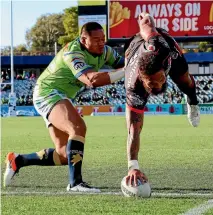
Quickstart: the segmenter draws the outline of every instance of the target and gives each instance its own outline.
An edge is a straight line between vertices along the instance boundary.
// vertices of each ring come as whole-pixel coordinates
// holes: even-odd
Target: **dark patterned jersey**
[[[154,51],[160,47],[155,47],[155,43],[150,44],[144,41],[140,34],[136,34],[136,35],[129,39],[125,45],[124,50],[125,48],[125,78],[126,100],[127,106],[131,109],[136,112],[142,113],[145,106],[149,97],[149,93],[145,89],[142,82],[139,77],[138,68],[139,55],[145,54],[148,52]],[[163,56],[165,50],[161,50],[162,52],[159,56],[156,64],[163,64],[164,58],[167,59],[165,65],[165,69],[166,75],[168,74],[172,77],[177,77],[183,74],[188,71],[188,66],[184,57],[178,45],[174,39],[163,29],[157,28],[158,33],[161,35],[158,39],[160,40],[160,46],[169,47],[169,56],[167,57]],[[160,67],[163,65],[159,65],[159,69]]]

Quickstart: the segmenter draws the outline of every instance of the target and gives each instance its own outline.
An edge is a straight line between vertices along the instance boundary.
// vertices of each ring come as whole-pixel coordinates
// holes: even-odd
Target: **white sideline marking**
[[[184,215],[201,215],[208,211],[209,209],[213,208],[213,199],[210,200],[204,203],[199,205],[196,207],[191,209],[185,213],[181,214]]]
[[[78,192],[68,192],[64,191],[58,192],[51,191],[53,192],[41,191],[2,191],[1,194],[4,195],[46,195],[50,196],[65,195],[104,195],[123,195],[122,192],[108,192],[94,193],[90,192],[86,193]],[[200,197],[213,198],[213,194],[211,193],[172,193],[167,193],[153,192],[152,195],[152,197],[168,197],[172,198],[183,197]]]

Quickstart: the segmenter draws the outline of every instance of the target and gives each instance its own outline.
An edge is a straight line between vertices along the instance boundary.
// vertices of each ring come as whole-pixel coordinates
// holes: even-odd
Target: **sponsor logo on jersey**
[[[77,59],[73,61],[72,62],[74,69],[78,70],[83,68],[86,64],[79,59]]]
[[[171,58],[173,59],[177,59],[179,54],[180,53],[174,51],[170,53]]]

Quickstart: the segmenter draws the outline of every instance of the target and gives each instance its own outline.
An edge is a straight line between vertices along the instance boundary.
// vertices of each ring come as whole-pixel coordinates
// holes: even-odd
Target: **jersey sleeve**
[[[72,51],[70,52],[64,53],[63,57],[64,59],[64,63],[69,67],[73,74],[76,78],[80,77],[80,76],[89,70],[93,68],[93,67],[87,64],[85,60],[85,54],[84,56],[83,52],[77,51]]]
[[[142,113],[144,112],[144,108],[147,102],[149,96],[141,86],[140,87],[136,85],[135,88],[126,88],[126,103],[128,108],[134,112],[138,113]]]
[[[116,69],[116,68],[120,68],[124,66],[124,57],[123,57],[117,53],[114,49],[106,45],[104,49],[105,53],[105,64],[109,65],[110,66],[111,66]]]
[[[126,41],[124,45],[124,52],[126,52],[126,51],[129,47],[132,41],[136,36],[135,34],[134,36],[133,36]]]

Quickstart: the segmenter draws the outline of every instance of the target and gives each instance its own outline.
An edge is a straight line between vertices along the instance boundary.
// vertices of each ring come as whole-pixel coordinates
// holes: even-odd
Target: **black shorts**
[[[171,68],[169,74],[172,79],[175,78],[177,78],[185,74],[188,70],[188,65],[184,56],[181,50],[181,49],[177,43],[174,39],[174,38],[169,35],[168,32],[161,28],[157,28],[158,32],[163,36],[167,43],[168,43],[171,50],[171,54],[172,60]]]

